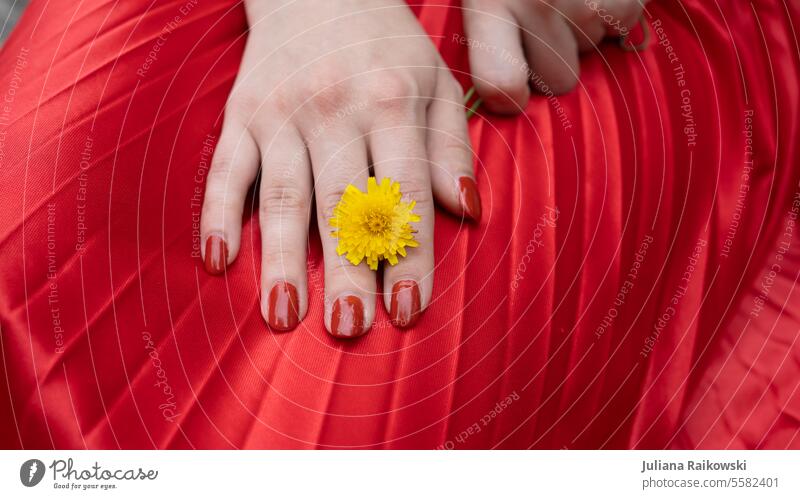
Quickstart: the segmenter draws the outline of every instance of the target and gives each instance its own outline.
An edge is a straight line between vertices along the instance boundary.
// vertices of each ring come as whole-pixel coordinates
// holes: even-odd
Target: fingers
[[[247,192],[254,180],[258,170],[259,151],[250,133],[235,120],[226,119],[222,132],[214,153],[211,167],[207,178],[201,218],[201,251],[206,270],[212,274],[221,274],[236,257],[239,251],[242,213]]]
[[[475,87],[488,109],[500,113],[518,113],[526,106],[530,93],[528,82],[528,68],[520,41],[519,27],[515,18],[501,2],[478,0],[465,0],[464,5],[465,12],[464,25],[469,43],[469,59]]]
[[[573,89],[577,83],[579,71],[578,50],[577,42],[565,19],[566,14],[550,8],[546,8],[518,14],[519,20],[523,27],[523,41],[525,49],[533,74],[532,83],[541,91],[545,93],[549,90],[556,94],[561,94]]]
[[[411,327],[429,302],[432,291],[434,262],[433,249],[434,209],[429,165],[426,152],[426,134],[423,110],[410,110],[404,118],[387,122],[377,122],[369,136],[370,149],[376,176],[378,182],[388,177],[400,184],[403,200],[415,202],[414,212],[422,219],[411,226],[418,231],[414,235],[420,246],[407,249],[406,256],[397,260],[393,266],[391,262],[384,262],[383,292],[385,305],[394,324],[399,327]]]
[[[599,12],[591,8],[596,6],[597,2],[591,3],[579,2],[576,4],[572,4],[572,9],[562,12],[569,16],[565,21],[570,29],[577,43],[578,49],[582,52],[594,49],[603,39],[606,34],[607,26],[602,19]]]
[[[569,18],[568,24],[577,40],[579,51],[589,50],[596,47],[606,35],[617,36],[625,35],[633,28],[640,18],[642,10],[642,3],[638,0],[593,0],[566,5],[565,13]]]
[[[642,14],[643,6],[648,1],[630,0],[603,0],[602,10],[597,11],[598,16],[605,25],[611,35],[616,36],[627,34],[635,26]]]
[[[439,78],[435,98],[431,103],[428,110],[427,143],[433,194],[437,202],[455,215],[461,216],[478,223],[481,217],[481,202],[473,172],[473,155],[470,144],[461,87],[449,74]]]
[[[312,190],[311,170],[305,146],[297,130],[292,127],[282,127],[270,140],[260,143],[263,154],[259,201],[259,220],[261,231],[262,262],[261,269],[261,306],[262,314],[272,330],[287,331],[294,329],[307,312],[307,295],[306,253]]]
[[[464,0],[464,23],[469,49],[470,63],[476,89],[484,100],[487,108],[495,112],[514,113],[523,109],[529,96],[528,81],[532,82],[539,92],[561,94],[572,90],[577,84],[579,72],[578,52],[593,49],[608,34],[615,36],[627,34],[635,25],[647,0],[594,0],[590,2],[535,2],[510,5],[510,10],[503,3],[489,0]],[[518,24],[523,28],[521,36]]]
[[[366,147],[363,139],[357,131],[340,127],[319,138],[310,145],[310,152],[314,173],[318,223],[321,236],[324,259],[325,279],[325,326],[334,337],[353,338],[366,333],[373,321],[375,308],[376,276],[364,260],[357,266],[352,265],[344,255],[337,255],[337,240],[329,235],[332,229],[329,221],[346,187],[350,184],[365,192],[368,174]]]

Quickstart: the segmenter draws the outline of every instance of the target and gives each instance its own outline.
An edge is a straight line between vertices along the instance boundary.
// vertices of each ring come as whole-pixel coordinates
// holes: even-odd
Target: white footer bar
[[[249,497],[256,493],[263,497],[388,498],[433,497],[577,497],[613,496],[630,497],[752,497],[800,497],[800,452],[794,451],[571,451],[120,451],[1,451],[0,497],[19,498],[86,496],[131,498],[151,494],[162,498],[172,494],[198,494],[204,497]]]

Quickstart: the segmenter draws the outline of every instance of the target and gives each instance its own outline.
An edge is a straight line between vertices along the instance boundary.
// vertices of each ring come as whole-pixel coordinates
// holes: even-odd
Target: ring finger
[[[334,337],[349,338],[360,336],[368,330],[374,317],[376,282],[375,274],[364,260],[358,265],[352,265],[345,256],[337,253],[338,241],[330,235],[331,230],[330,219],[347,186],[351,184],[362,191],[366,190],[368,174],[368,162],[364,140],[356,130],[339,127],[314,140],[309,147],[314,172],[318,225],[320,229],[324,257],[325,277],[325,326]]]
[[[433,248],[434,240],[433,236],[434,214],[430,168],[427,157],[425,120],[421,111],[411,111],[408,119],[383,123],[378,122],[370,135],[370,149],[378,182],[387,177],[399,182],[404,201],[415,201],[414,211],[422,220],[412,226],[417,230],[415,237],[420,246],[406,250],[406,256],[399,259],[395,265],[384,264],[384,302],[393,323],[399,327],[411,327],[429,302],[432,291],[434,261]]]

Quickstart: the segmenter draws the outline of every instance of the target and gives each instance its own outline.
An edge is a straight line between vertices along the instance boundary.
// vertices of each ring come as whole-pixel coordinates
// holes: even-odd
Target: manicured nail
[[[403,280],[394,284],[392,291],[390,306],[390,316],[392,321],[395,326],[403,328],[410,327],[416,323],[420,313],[420,294],[418,284],[411,280]]]
[[[359,336],[365,332],[364,327],[364,310],[363,305],[360,299],[354,296],[347,296],[337,299],[333,305],[331,324],[332,335],[341,338],[351,338]]]
[[[476,222],[480,221],[482,210],[480,196],[475,182],[471,177],[464,176],[459,179],[460,195],[460,202],[465,215]]]
[[[289,331],[294,329],[297,325],[299,321],[299,302],[296,288],[292,284],[285,282],[278,282],[272,288],[269,295],[269,304],[268,323],[271,329],[279,331]]]
[[[225,270],[228,254],[227,246],[223,238],[217,235],[211,235],[206,239],[205,260],[205,267],[207,272],[213,275],[222,274]]]

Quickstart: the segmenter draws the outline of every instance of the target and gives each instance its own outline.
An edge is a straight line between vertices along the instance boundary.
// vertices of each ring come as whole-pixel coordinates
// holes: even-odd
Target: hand
[[[607,35],[618,36],[626,34],[637,22],[642,12],[642,4],[648,0],[463,0],[464,24],[475,88],[490,110],[506,113],[517,113],[524,109],[530,94],[529,83],[533,83],[535,89],[547,93],[561,94],[572,89],[577,83],[579,71],[578,52],[591,49]]]
[[[364,262],[355,267],[336,252],[337,242],[330,234],[329,218],[348,183],[365,191],[371,165],[378,180],[387,176],[400,183],[405,198],[416,201],[418,248],[413,248],[395,266],[384,265],[384,302],[395,325],[411,326],[430,301],[433,278],[433,199],[458,216],[480,219],[480,202],[474,182],[462,91],[407,5],[401,0],[332,0],[245,1],[250,32],[240,69],[226,108],[224,123],[207,182],[201,224],[203,255],[208,272],[220,273],[236,259],[240,244],[241,220],[246,194],[260,170],[259,213],[262,246],[261,283],[261,312],[273,330],[292,330],[307,312],[306,247],[313,194],[324,254],[325,278],[325,326],[336,337],[354,337],[365,333],[373,321],[376,302],[376,275]]]

